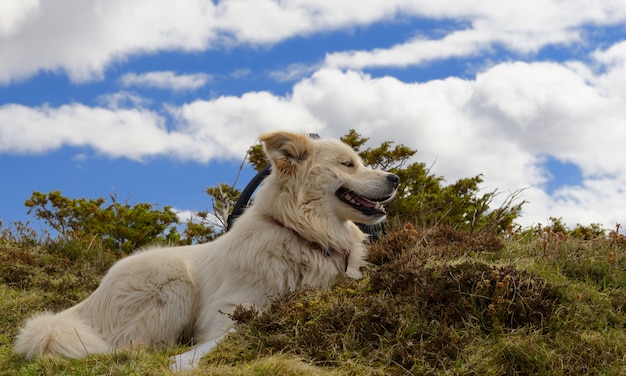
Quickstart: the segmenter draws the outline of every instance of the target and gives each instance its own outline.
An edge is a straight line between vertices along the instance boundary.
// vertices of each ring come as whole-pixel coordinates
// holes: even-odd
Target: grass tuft
[[[371,246],[364,280],[343,279],[328,290],[305,290],[274,297],[270,306],[260,313],[255,307],[239,306],[231,316],[237,323],[238,332],[230,335],[188,375],[438,375],[461,374],[499,375],[507,374],[620,375],[626,372],[623,361],[626,357],[626,276],[626,248],[622,242],[598,238],[584,240],[542,233],[521,239],[501,238],[485,233],[471,234],[448,227],[437,227],[425,230],[408,226],[390,231]],[[53,357],[27,362],[11,351],[11,342],[23,321],[35,311],[64,309],[80,301],[96,288],[100,278],[116,258],[96,244],[35,242],[26,235],[9,242],[6,236],[0,240],[0,366],[7,374],[76,375],[91,374],[114,375],[168,375],[169,356],[184,351],[184,346],[166,351],[136,348],[74,360]]]

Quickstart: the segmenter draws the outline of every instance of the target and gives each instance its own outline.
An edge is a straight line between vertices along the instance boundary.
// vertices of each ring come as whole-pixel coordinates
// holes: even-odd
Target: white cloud
[[[626,41],[622,41],[611,46],[604,50],[596,50],[591,56],[599,66],[599,70],[604,73],[597,78],[598,84],[604,88],[607,97],[615,97],[626,98]]]
[[[172,208],[172,211],[174,211],[180,223],[186,223],[187,221],[191,221],[195,223],[199,222],[200,218],[197,216],[197,212],[192,210],[185,210],[174,208]]]
[[[622,203],[626,193],[626,179],[623,173],[616,176],[585,179],[580,186],[570,186],[562,187],[551,196],[547,195],[545,191],[535,188],[528,192],[527,197],[530,203],[525,206],[522,222],[527,225],[538,223],[547,224],[550,216],[555,217],[562,217],[567,225],[572,226],[577,224],[586,225],[593,223],[599,223],[606,229],[614,229],[617,223],[624,224],[626,219],[624,207]]]
[[[97,100],[100,104],[108,108],[114,109],[127,108],[138,108],[145,107],[151,104],[152,100],[140,96],[135,94],[124,91],[114,93],[104,94],[98,97]]]
[[[622,41],[615,44],[611,46],[605,50],[597,50],[591,55],[595,60],[603,64],[611,66],[614,65],[621,65],[626,63],[626,41]]]
[[[367,25],[382,20],[390,20],[398,11],[399,4],[406,3],[406,0],[371,0],[366,2],[352,0],[348,1],[332,2],[324,0],[295,0],[287,1],[258,0],[254,1],[220,1],[215,10],[216,20],[216,30],[231,37],[232,43],[269,45],[276,43],[288,38],[361,25]]]
[[[581,167],[584,176],[614,174],[623,168],[615,156],[619,154],[622,147],[619,140],[626,139],[626,129],[620,125],[619,119],[626,117],[626,107],[624,101],[617,98],[609,98],[604,95],[605,89],[600,86],[594,86],[566,66],[552,63],[513,63],[499,65],[477,77],[474,96],[470,104],[473,116],[483,124],[488,124],[494,133],[492,137],[513,140],[523,148],[534,155],[550,154],[562,160],[574,163]]]
[[[40,4],[39,0],[4,0],[0,6],[0,38],[8,36],[17,32],[23,25],[27,19],[35,17]]]
[[[18,105],[7,105],[0,107],[0,151],[4,152],[25,154],[42,153],[57,149],[64,146],[88,146],[105,155],[113,157],[124,157],[137,160],[168,151],[168,141],[183,141],[184,137],[174,134],[168,134],[162,118],[151,112],[141,109],[111,109],[99,107],[92,108],[81,104],[72,104],[54,108],[45,106],[34,108]]]
[[[101,79],[110,64],[140,54],[177,50],[196,51],[232,45],[272,45],[288,38],[414,17],[423,17],[456,22],[468,26],[463,30],[456,30],[438,39],[417,38],[392,46],[381,46],[378,50],[342,52],[328,56],[328,66],[351,68],[386,65],[411,64],[453,56],[468,56],[486,51],[489,47],[498,46],[522,53],[534,52],[547,44],[566,44],[585,38],[580,29],[584,25],[617,24],[626,20],[626,6],[623,2],[576,0],[565,3],[557,0],[469,2],[465,0],[432,1],[428,0],[387,0],[330,2],[321,0],[311,1],[297,0],[276,2],[271,0],[214,2],[209,0],[193,0],[180,3],[163,0],[110,0],[105,2],[94,0],[69,1],[63,0],[47,0],[43,2],[32,0],[7,0],[0,3],[0,83],[8,83],[29,77],[41,71],[65,72],[75,83]]]
[[[315,72],[319,67],[312,65],[305,64],[301,63],[294,63],[284,68],[286,69],[273,71],[269,73],[270,77],[280,82],[290,82],[299,80]]]
[[[320,129],[321,125],[306,109],[294,105],[288,100],[273,95],[267,92],[251,92],[240,97],[226,96],[209,101],[199,100],[170,110],[178,123],[179,131],[191,137],[195,142],[194,147],[186,149],[184,156],[190,159],[197,159],[204,160],[217,157],[224,159],[241,159],[246,151],[256,140],[259,134],[263,132],[278,129],[288,129],[296,131],[314,131]]]
[[[626,3],[606,2],[573,1],[565,5],[561,2],[549,0],[539,0],[530,2],[514,1],[487,1],[475,2],[459,1],[437,2],[417,1],[405,8],[416,15],[432,16],[459,21],[468,21],[470,25],[461,30],[455,30],[438,39],[433,39],[422,36],[388,47],[383,47],[372,50],[356,50],[331,53],[326,57],[325,64],[330,67],[357,69],[372,67],[403,67],[451,58],[468,57],[487,52],[496,47],[501,47],[522,54],[535,53],[547,45],[568,44],[581,41],[584,37],[581,28],[585,26],[603,24],[609,25],[626,22]]]
[[[133,54],[170,50],[184,50],[189,51],[205,49],[214,37],[214,32],[209,25],[214,24],[213,15],[214,6],[211,1],[194,0],[181,3],[162,0],[140,1],[113,0],[104,2],[93,0],[75,1],[48,0],[41,2],[37,12],[32,12],[20,23],[21,27],[2,39],[0,45],[0,83],[6,83],[25,78],[42,71],[65,71],[74,82],[102,79],[106,67],[113,62],[122,61]],[[6,3],[0,2],[0,14],[4,14]]]
[[[327,55],[324,63],[330,67],[357,69],[376,67],[404,67],[447,58],[467,56],[477,53],[489,46],[490,41],[487,36],[472,30],[467,30],[452,33],[439,40],[432,40],[421,37],[396,45],[390,48],[380,48],[369,51],[358,51],[338,52]]]
[[[249,76],[251,74],[251,70],[246,68],[241,68],[243,69],[238,69],[230,73],[229,76],[235,79],[242,79]]]
[[[206,85],[210,80],[210,75],[202,73],[190,74],[185,74],[179,75],[172,71],[156,71],[139,74],[131,73],[125,74],[119,79],[123,87],[135,86],[162,89],[168,89],[176,91],[191,90],[196,90]]]
[[[90,107],[83,104],[72,104],[55,107],[44,106],[32,108],[16,104],[0,106],[0,153],[39,154],[55,150],[65,146],[93,148],[99,154],[115,158],[121,157],[139,161],[156,156],[166,156],[182,160],[192,160],[204,163],[214,159],[241,159],[248,147],[255,143],[258,136],[261,132],[279,128],[300,131],[314,131],[320,128],[319,122],[306,110],[293,105],[288,101],[265,92],[246,93],[241,97],[222,97],[209,101],[200,100],[175,108],[170,106],[167,111],[177,121],[167,130],[165,117],[161,114],[141,108],[129,108],[119,105],[119,97],[126,101],[127,94],[111,95],[108,101],[110,107]]]

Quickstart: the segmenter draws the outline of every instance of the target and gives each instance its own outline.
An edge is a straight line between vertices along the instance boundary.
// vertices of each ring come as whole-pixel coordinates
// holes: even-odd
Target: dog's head
[[[307,216],[318,217],[324,216],[331,221],[330,215],[341,221],[350,221],[367,224],[373,224],[382,221],[386,214],[383,204],[391,200],[395,194],[399,183],[399,177],[390,173],[371,169],[363,165],[362,161],[352,148],[345,144],[335,140],[314,140],[305,135],[287,132],[273,132],[264,134],[260,137],[265,151],[273,166],[273,174],[268,178],[267,189],[275,189],[279,203]]]

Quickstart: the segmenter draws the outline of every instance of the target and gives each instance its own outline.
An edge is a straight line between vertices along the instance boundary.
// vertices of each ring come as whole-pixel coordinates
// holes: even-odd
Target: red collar
[[[283,223],[275,218],[271,218],[273,223],[281,227],[290,231],[299,238],[303,241],[307,243],[312,247],[318,250],[326,257],[330,257],[334,253],[338,253],[343,255],[345,264],[344,272],[347,271],[348,265],[348,261],[350,253],[349,250],[343,250],[343,251],[332,249],[328,249],[324,247],[319,243],[311,241],[303,237],[300,233],[293,229],[287,226]]]

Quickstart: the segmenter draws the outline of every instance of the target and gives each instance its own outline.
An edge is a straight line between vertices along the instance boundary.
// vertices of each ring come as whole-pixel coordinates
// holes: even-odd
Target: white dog
[[[400,179],[396,175],[366,168],[357,155],[349,146],[335,140],[312,140],[307,135],[273,131],[260,136],[265,152],[272,164],[272,172],[264,181],[256,196],[254,203],[236,222],[232,230],[209,243],[189,246],[152,249],[138,252],[117,262],[104,277],[100,285],[86,300],[60,313],[42,313],[28,320],[15,341],[15,351],[30,359],[49,353],[75,358],[129,346],[170,346],[182,341],[192,341],[201,345],[181,356],[175,356],[175,369],[192,368],[234,325],[228,315],[239,304],[252,304],[262,309],[272,296],[304,287],[323,288],[329,286],[336,277],[343,274],[355,278],[361,277],[360,268],[365,265],[364,234],[353,222],[373,224],[385,219],[383,204],[394,196]]]

